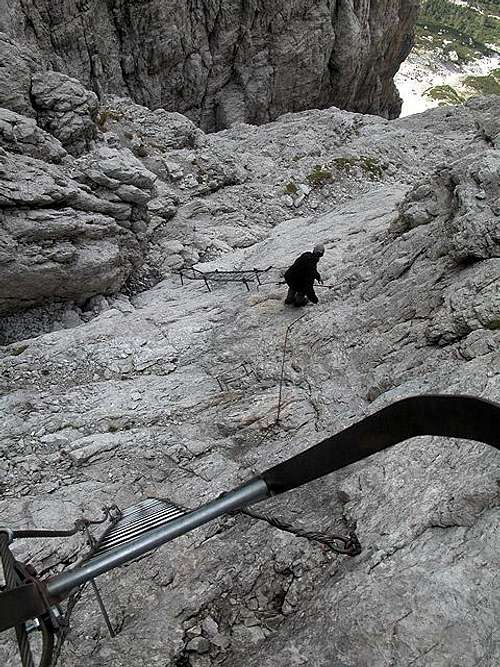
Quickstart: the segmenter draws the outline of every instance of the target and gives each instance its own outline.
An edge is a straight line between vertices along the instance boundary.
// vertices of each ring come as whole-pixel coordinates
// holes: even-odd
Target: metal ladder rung
[[[148,498],[123,510],[115,523],[104,532],[94,546],[86,561],[87,562],[117,547],[134,541],[144,534],[181,517],[190,511],[181,508],[168,500],[153,498]]]

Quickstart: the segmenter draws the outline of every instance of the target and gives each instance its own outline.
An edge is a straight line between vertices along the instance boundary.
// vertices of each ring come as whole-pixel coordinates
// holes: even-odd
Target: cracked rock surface
[[[141,244],[145,229],[146,203],[152,198],[156,176],[147,170],[132,153],[104,147],[93,157],[89,155],[61,167],[26,155],[17,155],[0,149],[0,168],[2,176],[0,183],[0,314],[53,299],[81,301],[98,294],[116,291],[142,259]]]
[[[1,0],[1,31],[45,62],[45,68],[57,70],[77,79],[100,95],[111,93],[130,96],[138,104],[183,113],[205,130],[211,131],[229,127],[237,122],[266,123],[287,112],[335,105],[349,110],[395,117],[400,113],[401,101],[393,82],[394,75],[411,48],[418,5],[417,0],[340,1],[275,0],[271,3],[255,0],[248,2],[242,0],[189,2],[185,0],[129,0],[125,2],[102,2],[98,0]],[[11,55],[27,67],[19,52]],[[20,104],[25,95],[20,90],[15,94]]]
[[[151,111],[118,98],[102,105],[95,143],[79,157],[63,153],[62,143],[28,122],[15,151],[8,147],[21,120],[7,114],[2,142],[0,192],[3,231],[0,260],[4,344],[0,348],[0,515],[3,523],[19,527],[68,527],[80,515],[98,517],[103,504],[125,507],[147,496],[162,496],[193,508],[399,398],[424,392],[467,393],[500,401],[498,207],[498,99],[488,98],[395,121],[331,109],[287,115],[264,127],[239,126],[208,136],[178,114]],[[89,589],[75,610],[60,664],[69,666],[208,667],[219,665],[306,665],[364,667],[392,665],[498,665],[499,476],[499,453],[478,443],[420,437],[257,507],[301,528],[344,533],[354,525],[364,551],[353,560],[244,516],[230,516],[196,530],[128,566],[99,579],[118,636],[111,640]],[[285,330],[300,313],[285,306],[281,272],[296,256],[319,241],[327,247],[319,268],[326,286],[317,288],[320,304],[304,308],[305,317],[292,329],[285,359],[281,423],[275,425]],[[16,542],[15,553],[47,575],[74,564],[85,547],[79,538]],[[171,269],[194,265],[203,270],[270,267],[261,286],[213,283],[210,293],[202,281],[181,280]],[[15,666],[14,643],[7,633],[0,639],[0,665]],[[42,160],[35,151],[38,141],[54,147],[52,160]],[[26,310],[17,286],[22,278],[34,307]]]

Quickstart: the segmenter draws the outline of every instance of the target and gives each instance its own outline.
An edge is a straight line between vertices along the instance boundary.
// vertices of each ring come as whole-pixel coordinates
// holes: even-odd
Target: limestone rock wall
[[[262,286],[214,283],[210,293],[201,281],[184,281],[167,269],[157,286],[130,297],[107,297],[89,321],[67,315],[59,327],[0,346],[0,516],[14,527],[70,526],[77,516],[99,517],[102,505],[127,506],[146,496],[167,497],[189,508],[201,504],[397,399],[419,393],[465,393],[500,400],[500,360],[497,153],[487,137],[498,136],[500,115],[498,97],[391,122],[335,110],[291,114],[265,127],[241,127],[205,137],[182,119],[117,102],[105,136],[111,142],[143,140],[144,162],[159,173],[158,195],[147,203],[156,234],[149,242],[168,267],[210,258],[201,268],[273,267]],[[60,663],[66,666],[259,667],[429,665],[440,667],[500,664],[500,646],[492,640],[498,626],[499,489],[500,457],[495,449],[471,442],[421,436],[259,506],[263,511],[302,528],[343,533],[354,525],[364,551],[353,559],[333,553],[327,547],[242,516],[228,516],[193,532],[98,580],[119,636],[111,640],[89,589],[76,607]],[[127,196],[146,187],[148,175],[136,168],[133,184],[129,149],[107,146],[71,161],[75,175],[63,187],[81,203],[87,186],[102,203],[111,190]],[[290,331],[285,359],[280,425],[275,425],[285,332],[299,313],[283,303],[285,287],[279,284],[282,267],[320,239],[327,249],[319,267],[326,286],[317,288],[320,304],[303,309],[304,318]],[[17,542],[14,553],[48,574],[76,562],[85,546],[78,539]],[[0,665],[16,666],[13,633],[0,636]],[[250,373],[240,372],[243,359]]]
[[[279,121],[259,127],[249,125],[207,135],[186,117],[161,110],[153,111],[117,97],[95,110],[95,96],[74,79],[53,71],[34,75],[38,121],[6,109],[0,111],[0,143],[3,172],[0,179],[0,308],[5,314],[53,302],[81,303],[97,294],[114,294],[127,282],[132,294],[151,286],[176,269],[219,258],[265,239],[274,227],[297,216],[318,216],[376,186],[391,186],[403,182],[419,185],[409,196],[397,225],[403,231],[432,220],[432,214],[448,220],[450,210],[456,210],[456,222],[447,221],[447,242],[465,261],[494,254],[497,231],[495,199],[498,159],[490,138],[495,133],[497,108],[494,98],[456,110],[439,110],[427,116],[389,122],[377,116],[363,116],[333,109],[284,115]],[[22,337],[22,331],[3,323],[3,342]],[[35,333],[39,319],[37,315],[27,333]],[[456,161],[461,152],[469,156]],[[461,233],[452,232],[453,224]]]
[[[47,66],[77,78],[98,94],[109,92],[130,96],[134,101],[149,107],[181,112],[207,131],[228,127],[239,120],[262,125],[286,112],[333,106],[390,117],[398,116],[401,101],[391,79],[410,49],[418,2],[414,0],[298,0],[251,1],[187,0],[107,0],[2,0],[0,30],[20,43],[11,57],[22,58],[18,50],[27,47],[30,55],[22,67],[28,72],[34,58],[41,58]],[[18,101],[23,99],[21,80],[15,93]]]
[[[4,524],[16,527],[69,527],[77,516],[98,517],[103,504],[126,506],[145,496],[167,497],[185,506],[196,506],[398,398],[424,392],[467,393],[500,400],[499,243],[499,97],[490,97],[396,121],[331,108],[284,115],[265,126],[239,125],[207,135],[192,120],[211,128],[246,116],[254,71],[248,68],[244,92],[229,83],[227,102],[214,103],[216,87],[187,114],[148,109],[122,97],[96,98],[106,87],[106,67],[118,67],[114,83],[121,94],[141,80],[140,95],[170,94],[152,74],[167,69],[164,61],[115,59],[111,50],[144,48],[152,14],[174,34],[172,17],[161,13],[170,3],[84,2],[39,2],[0,0],[3,34],[0,38],[0,319],[0,513]],[[225,517],[100,580],[119,637],[110,640],[88,590],[76,608],[61,660],[67,666],[199,667],[283,665],[354,666],[429,664],[438,667],[500,664],[499,646],[492,639],[498,627],[499,453],[475,443],[421,437],[274,500],[265,508],[285,521],[314,530],[345,532],[355,524],[364,552],[352,560],[246,517]],[[285,332],[298,313],[283,304],[282,272],[297,255],[320,240],[327,247],[320,268],[325,285],[287,341],[280,424],[275,424]],[[84,546],[76,539],[16,543],[15,554],[48,575],[76,562]],[[263,285],[217,284],[209,293],[201,281],[181,281],[171,270],[194,265],[201,269],[270,268]],[[214,54],[230,2],[213,15],[205,2],[189,4],[210,22]],[[335,3],[347,35],[357,28],[353,15],[368,5]],[[17,665],[12,633],[1,634],[0,665]],[[258,3],[247,2],[255,30],[264,25]],[[289,17],[305,4],[291,2],[282,16]],[[300,25],[324,5],[312,2]],[[178,85],[183,91],[186,71],[180,59]],[[137,23],[137,37],[117,33]],[[262,81],[271,51],[262,51]],[[108,60],[91,50],[111,48]],[[116,33],[106,33],[110,14]],[[237,374],[243,359],[250,373]],[[148,271],[158,278],[148,285]]]

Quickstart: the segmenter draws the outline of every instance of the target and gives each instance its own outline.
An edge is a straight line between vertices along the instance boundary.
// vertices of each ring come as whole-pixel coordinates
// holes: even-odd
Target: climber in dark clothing
[[[284,273],[284,278],[289,288],[285,304],[299,307],[305,305],[309,299],[314,305],[319,302],[314,290],[314,281],[317,280],[322,283],[321,277],[317,270],[317,264],[319,260],[323,255],[325,250],[323,244],[317,244],[314,248],[312,253],[306,252],[299,256],[288,270]]]

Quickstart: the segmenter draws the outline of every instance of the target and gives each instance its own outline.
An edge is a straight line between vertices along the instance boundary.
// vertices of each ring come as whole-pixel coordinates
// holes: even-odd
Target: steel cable
[[[274,517],[248,509],[243,509],[238,512],[255,519],[261,520],[278,529],[306,539],[318,542],[326,545],[333,551],[337,553],[352,556],[358,555],[362,549],[356,534],[352,531],[346,536],[331,533],[329,534],[321,532],[313,532],[295,527]],[[345,547],[339,547],[338,542],[342,542]]]

